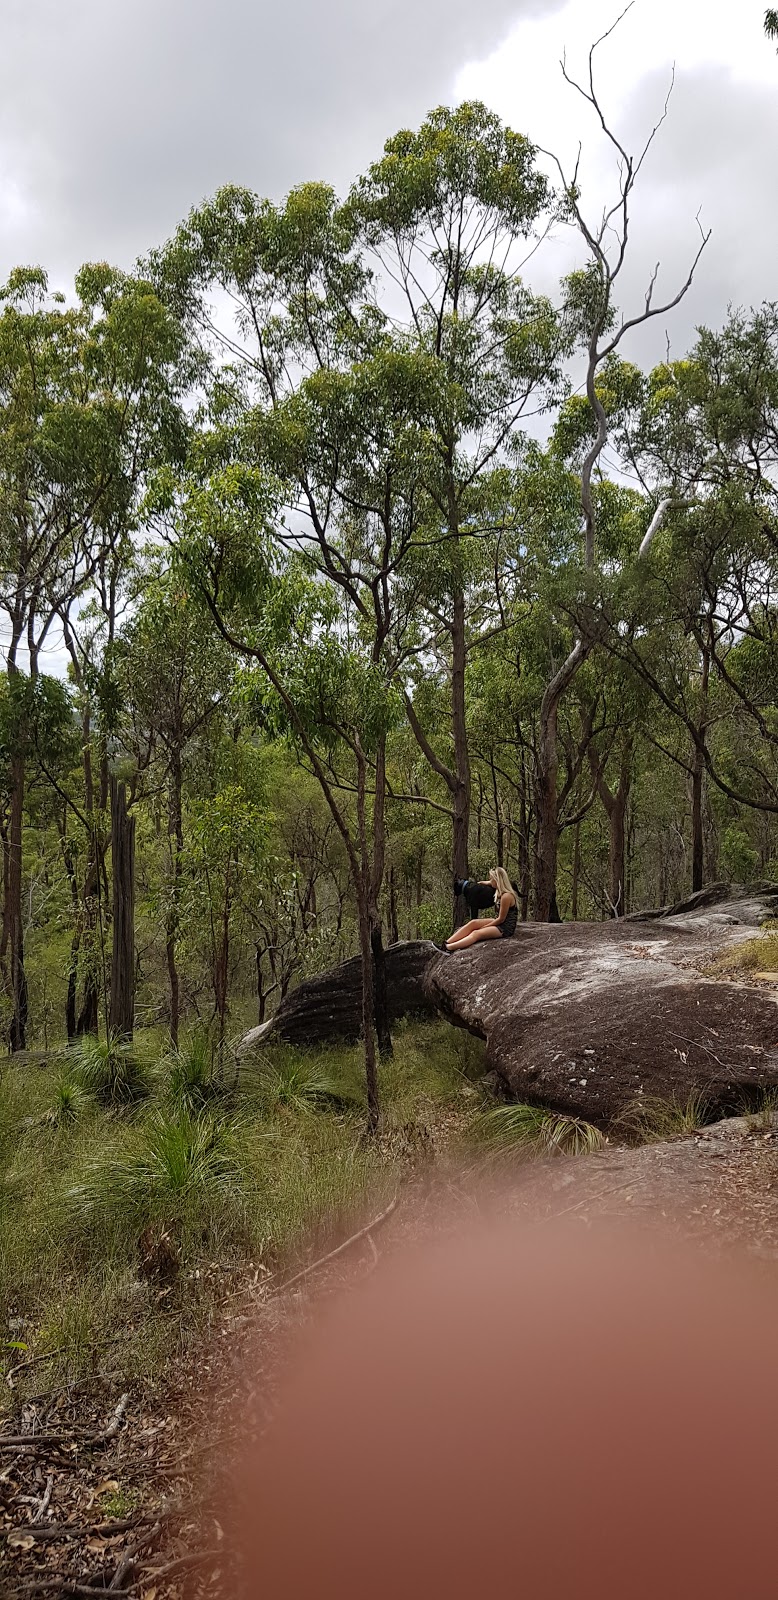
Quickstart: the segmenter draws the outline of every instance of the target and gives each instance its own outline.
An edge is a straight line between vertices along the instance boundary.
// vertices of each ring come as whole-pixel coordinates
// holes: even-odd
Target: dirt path
[[[173,1362],[167,1382],[130,1392],[117,1413],[120,1396],[97,1383],[89,1390],[28,1402],[0,1434],[0,1596],[102,1593],[144,1600],[172,1600],[177,1595],[233,1597],[236,1586],[218,1510],[225,1478],[238,1447],[267,1426],[289,1338],[326,1298],[374,1271],[393,1253],[419,1240],[450,1232],[474,1216],[513,1214],[535,1224],[566,1215],[585,1228],[606,1216],[661,1222],[710,1251],[743,1251],[778,1272],[778,1126],[759,1127],[737,1118],[685,1139],[636,1149],[609,1147],[588,1158],[548,1160],[462,1174],[443,1165],[410,1181],[393,1214],[374,1237],[364,1237],[291,1290],[280,1292],[270,1283],[249,1275],[225,1296],[211,1339],[183,1361]]]

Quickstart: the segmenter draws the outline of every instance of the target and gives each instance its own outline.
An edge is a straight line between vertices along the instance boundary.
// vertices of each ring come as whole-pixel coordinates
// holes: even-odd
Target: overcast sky
[[[63,289],[83,259],[109,259],[129,267],[137,254],[166,237],[191,206],[226,181],[243,183],[275,197],[308,178],[326,178],[342,191],[398,127],[416,123],[434,105],[477,96],[493,106],[511,125],[572,161],[579,138],[584,148],[585,199],[593,216],[612,189],[613,171],[589,108],[562,82],[558,57],[566,47],[571,70],[584,68],[587,45],[615,19],[617,0],[326,0],[59,0],[2,0],[4,64],[0,125],[0,272],[19,262],[42,262]],[[763,0],[725,6],[717,0],[638,0],[598,58],[598,82],[604,105],[622,139],[635,149],[661,109],[674,61],[677,70],[669,115],[648,161],[634,205],[633,248],[624,297],[635,296],[658,258],[667,290],[675,292],[697,243],[696,213],[714,232],[692,294],[667,323],[678,354],[699,321],[720,322],[730,301],[747,305],[778,294],[778,55],[762,33]],[[571,248],[562,240],[533,266],[540,281],[551,283]],[[652,343],[636,353],[654,357],[665,330],[655,329]]]
[[[563,82],[558,59],[566,49],[570,71],[583,73],[589,44],[615,20],[618,0],[265,0],[2,0],[4,68],[0,108],[0,279],[17,263],[43,263],[54,285],[67,290],[83,260],[107,259],[129,268],[139,254],[168,236],[190,207],[228,181],[278,198],[299,181],[326,178],[342,193],[398,127],[417,124],[432,105],[480,97],[516,129],[559,154],[569,170],[581,141],[585,211],[594,219],[614,193],[614,162],[588,106]],[[626,147],[637,151],[661,112],[674,64],[675,84],[668,115],[644,168],[633,206],[631,250],[621,298],[624,311],[633,311],[658,259],[668,299],[680,287],[699,240],[696,216],[713,232],[691,292],[679,307],[625,350],[645,362],[686,348],[698,323],[720,324],[730,303],[747,306],[778,295],[778,55],[762,33],[763,0],[725,6],[722,0],[638,0],[597,57],[597,80],[603,106]],[[537,286],[553,290],[579,248],[572,236],[558,236],[535,257],[530,270]],[[48,641],[48,671],[65,670],[61,640]]]

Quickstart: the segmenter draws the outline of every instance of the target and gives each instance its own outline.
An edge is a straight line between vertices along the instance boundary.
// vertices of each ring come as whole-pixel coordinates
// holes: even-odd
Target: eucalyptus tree
[[[135,606],[116,640],[113,665],[121,709],[116,730],[118,740],[132,762],[134,772],[148,774],[147,784],[163,786],[167,804],[168,878],[164,897],[165,943],[169,990],[169,1028],[174,1047],[178,1042],[180,1011],[180,978],[177,955],[181,916],[182,870],[184,855],[184,782],[194,754],[211,721],[226,711],[236,663],[232,654],[213,626],[204,621],[202,608],[157,552],[138,563],[133,580]]]
[[[46,275],[39,269],[16,269],[0,294],[0,606],[5,614],[7,673],[14,682],[27,676],[34,685],[40,674],[40,655],[63,598],[83,591],[88,577],[80,538],[86,518],[97,509],[111,476],[102,463],[106,409],[83,387],[83,356],[86,332],[82,311],[63,307],[62,297],[49,296]],[[18,693],[16,702],[22,716],[9,757],[8,871],[4,901],[2,942],[9,954],[8,986],[11,1003],[10,1042],[13,1050],[25,1047],[26,988],[22,914],[23,852],[23,815],[28,739],[23,722],[24,692]]]
[[[428,428],[430,445],[424,478],[436,535],[425,551],[425,594],[429,632],[450,683],[450,756],[429,740],[415,711],[412,676],[405,693],[406,712],[424,755],[449,792],[453,824],[452,866],[455,876],[467,876],[471,791],[465,688],[468,650],[511,623],[498,593],[506,530],[516,531],[504,504],[495,516],[494,472],[515,460],[521,445],[520,424],[530,415],[548,408],[563,391],[562,365],[569,338],[547,299],[532,294],[521,278],[521,268],[547,222],[551,196],[529,140],[507,128],[481,104],[433,110],[416,132],[403,130],[387,142],[383,155],[354,186],[344,211],[355,220],[383,294],[381,303],[396,335],[438,374]]]
[[[510,454],[519,420],[559,391],[565,339],[548,301],[532,296],[519,277],[519,260],[550,198],[528,140],[508,130],[480,104],[433,112],[416,133],[399,133],[341,206],[322,185],[304,185],[278,207],[231,188],[192,214],[154,265],[167,292],[187,306],[227,363],[218,376],[225,403],[255,404],[255,438],[262,457],[279,471],[279,441],[288,502],[287,539],[308,544],[329,583],[339,586],[368,628],[367,649],[405,682],[407,713],[429,761],[447,787],[453,822],[454,871],[466,871],[470,796],[465,707],[468,601],[475,588],[481,611],[502,526],[495,526],[488,477]],[[421,635],[407,653],[408,583],[426,612],[426,635],[450,681],[450,753],[427,742],[415,711],[411,662],[420,659]],[[208,296],[216,287],[234,303],[237,325],[228,333],[209,307]],[[497,597],[493,597],[486,628],[505,625]],[[311,429],[310,416],[327,411],[320,440]]]
[[[622,447],[643,484],[665,510],[663,531],[648,530],[638,571],[625,573],[623,599],[612,614],[609,647],[629,658],[667,710],[679,719],[689,738],[693,828],[692,883],[698,889],[703,881],[703,783],[705,775],[731,802],[774,813],[777,799],[772,757],[778,746],[774,719],[778,534],[778,308],[768,304],[747,316],[736,312],[719,334],[703,329],[686,360],[662,363],[642,383],[634,404],[620,420]],[[644,623],[638,632],[624,626],[620,619],[630,611]],[[732,764],[734,735],[741,759]]]
[[[375,1129],[379,1116],[379,1091],[376,1060],[370,906],[372,875],[368,815],[369,765],[396,712],[386,679],[363,650],[354,647],[344,634],[334,592],[321,585],[304,556],[291,557],[277,537],[278,486],[258,469],[231,462],[220,466],[200,460],[201,471],[159,482],[155,516],[167,527],[177,563],[223,636],[249,670],[243,690],[260,726],[273,733],[285,732],[317,779],[345,850],[355,899],[362,966],[362,1013],[369,1124]],[[344,789],[340,762],[343,748],[348,752],[353,782]]]
[[[591,108],[619,164],[616,197],[595,222],[588,219],[582,202],[580,180],[580,152],[572,173],[566,172],[558,158],[554,156],[569,220],[579,233],[586,251],[586,264],[567,279],[567,313],[577,324],[586,351],[582,385],[588,410],[589,441],[580,465],[580,494],[582,557],[581,593],[596,585],[598,557],[598,505],[596,489],[602,455],[610,436],[609,415],[597,380],[604,366],[612,360],[627,334],[676,307],[687,292],[710,234],[703,233],[682,286],[661,304],[656,297],[659,262],[650,277],[642,306],[634,314],[620,313],[615,302],[627,257],[634,189],[645,160],[667,113],[668,103],[637,157],[625,148],[606,120],[595,84],[593,61],[597,50],[609,37],[617,23],[590,47],[586,82],[576,82],[562,62],[563,76]],[[580,630],[572,648],[546,684],[540,710],[537,839],[535,863],[535,916],[539,921],[548,918],[555,896],[558,831],[556,781],[558,705],[596,642],[598,627],[592,617]],[[647,537],[650,542],[668,512],[670,501],[663,499],[651,505]]]
[[[86,908],[100,891],[96,814],[98,803],[92,789],[89,713],[98,666],[95,657],[94,605],[104,616],[103,657],[112,645],[121,575],[129,561],[142,483],[151,462],[183,439],[182,331],[148,285],[100,265],[83,268],[76,278],[76,303],[70,306],[48,292],[46,276],[40,269],[17,269],[3,292],[0,319],[0,477],[2,481],[0,603],[9,623],[8,673],[38,676],[41,650],[53,627],[61,626],[72,661],[84,718],[84,808],[78,807],[93,836],[82,897]],[[25,768],[21,753],[14,758],[10,825],[11,876],[5,910],[15,1004],[12,1039],[23,1043],[19,1020],[24,967],[21,949],[22,818]],[[97,990],[90,980],[82,1019],[85,1028],[97,1027]],[[108,795],[107,761],[101,761],[99,806],[104,811]]]

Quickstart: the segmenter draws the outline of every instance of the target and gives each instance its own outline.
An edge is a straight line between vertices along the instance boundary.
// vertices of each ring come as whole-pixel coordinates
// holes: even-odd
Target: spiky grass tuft
[[[326,1070],[325,1066],[296,1055],[283,1053],[264,1066],[257,1080],[257,1092],[266,1112],[281,1111],[298,1114],[324,1109],[344,1111],[351,1110],[359,1103],[359,1096],[352,1086]]]
[[[563,1115],[544,1108],[512,1104],[493,1107],[476,1119],[475,1130],[478,1139],[496,1152],[507,1153],[516,1150],[523,1150],[537,1154],[554,1153],[569,1155],[589,1154],[603,1146],[604,1138],[600,1130],[582,1119]]]
[[[116,1107],[131,1105],[145,1098],[149,1092],[149,1080],[147,1070],[130,1044],[113,1036],[103,1039],[88,1036],[82,1039],[67,1055],[72,1075],[83,1088],[103,1105]]]
[[[73,1214],[80,1221],[90,1223],[99,1218],[121,1225],[128,1224],[134,1231],[156,1218],[183,1220],[191,1216],[203,1221],[203,1232],[208,1233],[208,1218],[238,1202],[245,1191],[245,1175],[232,1124],[206,1115],[193,1118],[183,1113],[172,1117],[158,1111],[145,1126],[132,1149],[117,1151],[112,1157],[91,1163],[80,1183],[69,1189],[66,1199]]]
[[[54,1081],[54,1102],[42,1119],[48,1125],[59,1128],[74,1124],[89,1110],[93,1103],[92,1097],[83,1083],[64,1068]]]
[[[706,1125],[711,1119],[711,1108],[706,1095],[701,1091],[694,1091],[683,1101],[673,1098],[665,1100],[658,1097],[642,1096],[635,1099],[621,1113],[617,1120],[618,1129],[630,1141],[638,1144],[664,1141],[687,1135]]]
[[[215,1111],[230,1100],[234,1092],[233,1087],[227,1085],[215,1070],[213,1049],[208,1034],[203,1030],[195,1030],[180,1046],[169,1053],[160,1064],[169,1097],[176,1110],[186,1116],[196,1117],[209,1110]]]

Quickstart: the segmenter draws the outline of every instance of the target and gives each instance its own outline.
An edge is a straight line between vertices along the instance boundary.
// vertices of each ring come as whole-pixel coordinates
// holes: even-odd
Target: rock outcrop
[[[778,886],[739,891],[718,885],[675,908],[603,924],[520,925],[512,941],[485,943],[456,955],[442,956],[428,968],[426,987],[443,1015],[487,1040],[487,1060],[516,1099],[557,1109],[607,1127],[644,1096],[684,1103],[694,1092],[704,1096],[712,1115],[740,1110],[766,1089],[778,1091],[778,989],[735,980],[712,970],[727,949],[754,937],[760,923],[778,910]]]
[[[684,1102],[693,1094],[703,1095],[712,1116],[741,1110],[767,1089],[778,1091],[778,987],[729,975],[720,961],[729,949],[753,937],[766,917],[778,914],[778,885],[741,889],[716,884],[680,904],[606,923],[520,924],[512,941],[489,941],[456,955],[441,954],[428,940],[399,943],[386,951],[391,1018],[438,1013],[486,1041],[488,1063],[512,1098],[556,1109],[608,1128],[643,1097]],[[275,1037],[300,1045],[356,1039],[360,1033],[360,961],[355,959],[304,982],[286,999],[272,1020],[244,1036],[242,1052]]]
[[[361,959],[356,957],[328,971],[304,980],[289,994],[269,1021],[249,1031],[241,1041],[239,1048],[241,1054],[274,1038],[299,1045],[357,1040],[361,1030]],[[423,986],[427,968],[438,953],[430,941],[404,941],[388,948],[385,953],[389,1011],[392,1024],[405,1015],[434,1015],[437,1004]]]

